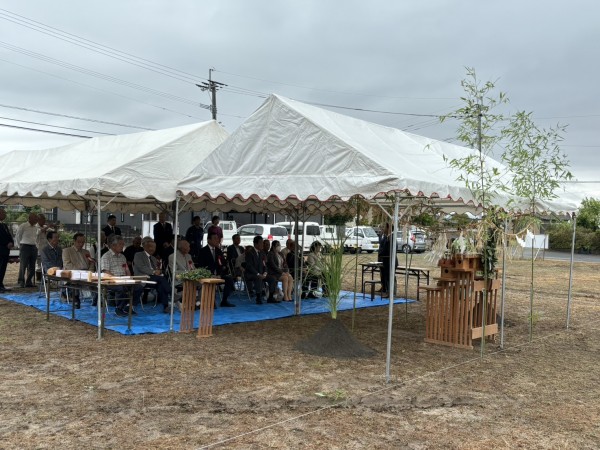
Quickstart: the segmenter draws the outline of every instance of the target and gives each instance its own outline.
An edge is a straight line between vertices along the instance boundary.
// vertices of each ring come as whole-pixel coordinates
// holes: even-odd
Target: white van
[[[316,222],[298,222],[298,245],[303,244],[303,252],[309,252],[313,242],[318,241],[322,244],[324,243],[320,238],[320,225]],[[295,222],[277,222],[275,225],[281,226],[286,228],[288,232],[289,238],[294,239],[296,234],[295,226]]]
[[[243,225],[238,228],[238,233],[240,236],[240,245],[245,246],[253,246],[254,237],[258,235],[262,236],[264,240],[268,240],[272,242],[276,240],[280,242],[282,248],[284,247],[288,236],[287,230],[283,226],[268,224],[246,224],[248,225]]]
[[[340,227],[335,225],[320,225],[320,239],[326,247],[331,247],[335,248],[341,242],[345,239],[345,227],[343,226]]]
[[[368,253],[372,253],[379,250],[379,237],[376,232],[372,227],[364,226],[357,226],[348,229],[346,233],[346,240],[344,246],[344,250],[354,253],[364,251]]]

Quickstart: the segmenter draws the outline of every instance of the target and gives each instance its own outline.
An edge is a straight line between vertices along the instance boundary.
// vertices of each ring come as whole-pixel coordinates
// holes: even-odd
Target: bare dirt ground
[[[0,299],[0,448],[140,448],[224,448],[247,449],[278,448],[342,449],[515,448],[600,448],[600,264],[578,263],[575,268],[571,330],[565,330],[569,263],[558,261],[536,262],[534,341],[528,340],[529,288],[529,261],[513,261],[508,265],[505,346],[501,352],[497,342],[487,344],[485,358],[479,359],[480,348],[463,350],[424,343],[424,304],[418,303],[394,308],[391,383],[384,383],[388,307],[356,311],[354,336],[378,352],[374,357],[358,359],[331,359],[308,355],[295,351],[295,342],[311,335],[328,320],[325,315],[216,327],[214,337],[200,340],[191,334],[124,336],[109,332],[104,341],[97,341],[94,327],[52,316],[46,323],[44,313]],[[342,312],[339,319],[351,328],[352,312]],[[15,267],[11,265],[6,284],[15,285]],[[413,257],[413,266],[427,266],[421,255]],[[347,288],[353,287],[353,273],[347,274]],[[411,278],[409,295],[415,298],[414,282]],[[372,261],[372,255],[360,255],[361,260]]]

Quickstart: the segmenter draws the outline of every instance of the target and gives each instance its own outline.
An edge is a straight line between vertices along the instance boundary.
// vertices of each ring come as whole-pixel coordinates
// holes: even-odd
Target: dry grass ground
[[[110,333],[103,341],[97,341],[95,327],[54,317],[47,323],[42,312],[0,299],[0,448],[200,448],[207,446],[242,449],[283,448],[377,449],[404,448],[600,448],[600,279],[597,264],[576,264],[571,329],[565,330],[568,263],[547,261],[536,262],[534,342],[528,343],[529,261],[511,261],[507,271],[507,289],[505,350],[501,352],[496,343],[486,345],[486,357],[479,359],[479,349],[461,350],[424,343],[424,306],[420,303],[395,307],[392,353],[392,384],[384,383],[388,308],[373,308],[356,311],[354,336],[377,351],[377,356],[364,359],[330,359],[302,354],[293,349],[295,342],[314,333],[328,318],[317,316],[217,327],[214,337],[198,341],[192,334],[126,336]],[[339,314],[346,325],[351,326],[352,312]],[[413,265],[427,265],[422,256],[414,256]],[[353,286],[354,273],[347,273],[346,288]],[[11,266],[7,281],[13,281],[15,268]],[[414,280],[408,294],[415,298]],[[373,260],[371,255],[360,255],[363,260]]]

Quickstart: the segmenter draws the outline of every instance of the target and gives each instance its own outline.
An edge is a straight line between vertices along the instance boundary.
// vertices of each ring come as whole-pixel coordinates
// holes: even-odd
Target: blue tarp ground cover
[[[285,302],[274,304],[265,303],[259,306],[247,296],[237,293],[229,298],[230,303],[236,304],[236,308],[216,308],[213,323],[216,326],[236,323],[269,320],[294,316],[294,302]],[[143,309],[139,305],[135,308],[137,315],[133,316],[132,329],[127,331],[127,317],[119,317],[114,314],[114,308],[110,308],[105,320],[106,328],[124,334],[164,333],[169,331],[170,315],[162,312],[163,308],[159,305],[153,308],[151,304],[146,304]],[[4,299],[45,311],[46,307],[46,299],[36,293],[2,294]],[[76,320],[92,325],[97,326],[97,307],[92,307],[89,301],[83,301],[80,309],[75,311]],[[302,315],[328,313],[327,298],[319,299],[306,299],[302,301]],[[57,292],[51,295],[50,312],[55,315],[71,319],[71,305],[61,302]],[[364,299],[362,293],[356,293],[356,308],[389,306],[389,301],[378,296],[371,302],[368,294]],[[342,291],[339,310],[352,310],[354,292]],[[176,308],[174,316],[174,330],[179,331],[180,313]],[[394,299],[395,304],[405,303],[413,300]],[[199,314],[196,312],[194,327],[198,326]]]

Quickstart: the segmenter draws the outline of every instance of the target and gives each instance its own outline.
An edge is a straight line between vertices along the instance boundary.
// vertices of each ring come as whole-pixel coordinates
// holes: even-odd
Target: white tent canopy
[[[0,165],[4,168],[0,183],[1,203],[10,203],[84,210],[88,209],[88,201],[96,202],[98,191],[104,203],[109,202],[111,211],[143,212],[156,211],[158,203],[172,202],[176,195],[176,185],[194,164],[198,163],[227,138],[228,134],[215,120],[201,123],[161,130],[114,136],[97,137],[78,143],[48,150],[11,152],[0,157]]]
[[[226,210],[246,210],[258,207],[271,210],[284,209],[302,203],[309,211],[324,210],[358,195],[368,200],[382,198],[394,192],[413,197],[419,197],[474,204],[473,195],[463,182],[457,181],[459,173],[448,166],[449,160],[472,154],[475,150],[419,136],[336,113],[272,94],[251,117],[208,157],[197,165],[177,187],[185,195],[191,194],[196,202]],[[485,163],[510,177],[505,167],[489,157]],[[509,196],[497,194],[495,201],[499,206],[508,206]],[[554,207],[570,209],[570,205],[554,204]],[[515,209],[527,209],[527,204],[523,202]]]

